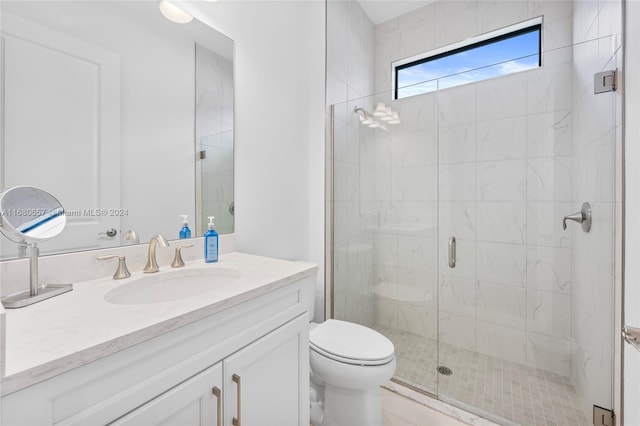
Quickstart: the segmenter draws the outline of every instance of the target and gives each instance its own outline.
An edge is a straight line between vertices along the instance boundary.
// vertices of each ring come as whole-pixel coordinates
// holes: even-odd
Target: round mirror
[[[10,240],[18,242],[37,242],[47,240],[61,233],[66,225],[66,218],[63,207],[57,199],[47,192],[35,187],[25,186],[18,186],[6,190],[0,193],[0,231]]]

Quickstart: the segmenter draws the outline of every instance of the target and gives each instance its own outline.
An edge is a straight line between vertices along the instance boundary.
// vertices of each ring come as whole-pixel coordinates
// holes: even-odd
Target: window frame
[[[541,16],[512,25],[459,42],[423,53],[399,60],[391,62],[392,80],[392,91],[394,100],[402,99],[418,95],[410,95],[402,98],[398,98],[398,71],[414,66],[419,65],[470,50],[537,31],[539,47],[538,68],[542,67],[543,49],[543,17]],[[448,75],[440,78],[448,77]],[[423,94],[431,92],[424,92]]]

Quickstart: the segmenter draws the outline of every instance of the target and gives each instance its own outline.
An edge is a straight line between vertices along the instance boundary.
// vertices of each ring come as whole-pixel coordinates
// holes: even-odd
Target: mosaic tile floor
[[[438,374],[437,343],[433,340],[407,332],[376,324],[374,328],[389,338],[395,344],[397,364],[396,377],[406,383],[431,393],[446,401],[455,401],[454,405],[480,412],[491,413],[491,420],[507,424],[513,423],[529,426],[582,426],[591,424],[584,415],[576,393],[569,378],[560,375],[511,362],[446,344],[440,344],[440,364],[449,367],[454,373],[449,376]]]

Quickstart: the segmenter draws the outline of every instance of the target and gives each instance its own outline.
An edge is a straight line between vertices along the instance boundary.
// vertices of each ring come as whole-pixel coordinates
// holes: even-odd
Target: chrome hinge
[[[594,93],[596,94],[610,92],[615,91],[617,87],[617,69],[596,73],[594,76]]]
[[[622,329],[622,336],[624,340],[635,348],[640,351],[640,328],[637,328],[629,326],[624,326]]]
[[[206,159],[206,151],[204,150],[200,150],[202,151],[199,151],[198,156],[199,154],[199,159]]]
[[[593,408],[593,426],[615,426],[615,416],[612,410],[608,410],[604,408],[594,405]]]

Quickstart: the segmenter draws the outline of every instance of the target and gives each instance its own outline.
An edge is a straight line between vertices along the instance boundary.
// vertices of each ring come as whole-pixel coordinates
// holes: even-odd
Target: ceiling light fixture
[[[395,112],[392,112],[392,119],[387,122],[390,124],[400,124],[401,122],[401,121],[397,112],[393,111]]]
[[[360,123],[371,128],[380,128],[386,131],[388,131],[386,124],[397,124],[401,123],[398,113],[385,106],[383,102],[379,102],[374,113],[367,111],[360,107],[354,107],[354,113],[358,115]]]
[[[373,114],[374,116],[379,117],[384,117],[387,113],[386,111],[387,109],[384,103],[383,102],[379,102]]]
[[[187,23],[193,20],[193,16],[185,12],[181,9],[167,0],[160,0],[159,6],[161,13],[168,19],[173,22],[178,23]]]

